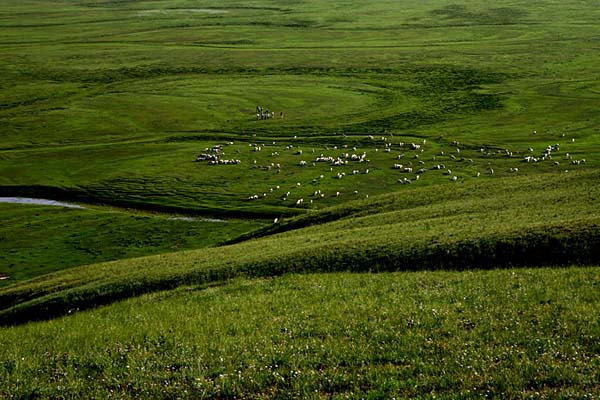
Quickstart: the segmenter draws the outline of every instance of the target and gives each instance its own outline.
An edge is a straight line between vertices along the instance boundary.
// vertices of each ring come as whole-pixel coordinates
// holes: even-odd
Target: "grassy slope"
[[[228,283],[230,278],[280,275],[288,272],[397,270],[598,263],[598,125],[597,27],[598,10],[592,2],[500,1],[491,6],[440,0],[419,2],[412,7],[393,1],[327,3],[315,0],[301,2],[259,1],[244,2],[136,1],[22,2],[7,0],[0,16],[0,132],[0,193],[25,193],[153,208],[285,217],[281,224],[252,234],[281,233],[236,245],[97,264],[52,274],[0,289],[0,319],[5,325],[43,319],[155,291],[197,284],[201,287]],[[243,289],[235,302],[222,290],[159,292],[63,319],[1,329],[1,395],[56,397],[61,389],[73,396],[108,396],[111,390],[125,397],[250,396],[285,397],[287,392],[307,396],[431,396],[435,393],[466,397],[474,393],[517,398],[532,396],[597,397],[597,330],[597,269],[383,275],[374,277],[339,275],[284,278],[281,288],[267,287],[261,320],[252,319],[262,292]],[[298,146],[309,154],[340,155],[346,145],[368,153],[371,163],[329,171],[329,165],[299,167]],[[232,169],[192,163],[195,156],[207,146],[234,141],[227,151],[244,161]],[[532,146],[535,156],[552,143],[562,144],[553,161],[531,164],[519,162]],[[256,103],[285,112],[284,120],[256,121],[252,116]],[[428,168],[420,178],[390,170],[403,152],[403,163]],[[398,142],[420,142],[428,140],[418,160]],[[401,286],[397,293],[413,295],[394,304],[388,280]],[[216,8],[226,13],[187,12],[172,9]],[[305,326],[308,314],[321,311],[317,326]],[[238,281],[229,292],[263,283]],[[430,170],[435,163],[444,163],[453,174]],[[283,164],[281,174],[268,167],[271,162]],[[319,188],[327,195],[321,201],[311,196]],[[266,144],[262,152],[253,152],[250,144]],[[449,299],[467,304],[450,310]],[[404,176],[414,181],[410,186],[396,183]],[[84,383],[88,375],[98,377],[94,386]],[[310,287],[331,288],[313,296]],[[98,337],[98,326],[114,327]],[[252,203],[249,194],[268,194]],[[575,159],[588,162],[573,166],[567,152]],[[386,143],[394,143],[389,154],[382,151]],[[299,197],[306,200],[302,207],[293,206]],[[316,337],[325,345],[311,347]],[[279,184],[282,193],[269,194]]]
[[[145,255],[214,246],[232,239],[241,234],[261,226],[260,222],[236,220],[215,222],[198,217],[190,221],[176,215],[134,213],[123,210],[102,208],[74,209],[65,209],[57,207],[31,206],[0,204],[0,215],[3,222],[0,228],[0,275],[10,276],[10,280],[2,281],[2,285],[31,278],[51,272],[76,266]]]
[[[343,218],[333,222],[317,225],[230,246],[112,262],[72,269],[11,286],[0,291],[1,317],[4,324],[61,314],[73,308],[86,308],[151,291],[170,288],[190,283],[210,284],[238,276],[267,276],[299,271],[380,270],[400,270],[420,268],[439,268],[494,267],[512,265],[542,265],[550,263],[595,263],[599,258],[598,217],[595,212],[598,194],[595,174],[563,174],[534,177],[505,178],[502,185],[490,181],[487,185],[460,183],[442,192],[437,188],[427,191],[402,192],[360,201],[354,205],[322,212],[324,219]],[[309,225],[319,221],[311,220],[299,223]]]
[[[0,396],[8,398],[38,397],[199,398],[470,398],[488,397],[510,399],[535,398],[596,398],[600,393],[600,322],[596,312],[600,303],[600,268],[549,268],[483,271],[362,274],[325,274],[291,275],[276,279],[231,281],[225,286],[198,290],[194,287],[149,295],[43,323],[0,329]]]

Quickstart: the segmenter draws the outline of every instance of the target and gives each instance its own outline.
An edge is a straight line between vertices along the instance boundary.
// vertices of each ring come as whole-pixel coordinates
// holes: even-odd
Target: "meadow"
[[[95,310],[46,322],[5,329],[0,337],[0,376],[3,382],[0,393],[5,398],[312,398],[506,398],[597,398],[600,363],[598,304],[600,277],[598,267],[588,268],[558,268],[479,271],[360,274],[349,273],[293,275],[272,279],[237,279],[215,287],[183,287],[173,291],[150,294]]]
[[[599,398],[598,298],[600,161],[600,79],[597,72],[599,8],[590,0],[466,2],[452,0],[396,1],[154,0],[4,0],[0,14],[0,196],[27,196],[75,202],[85,209],[0,204],[0,398]],[[273,118],[257,118],[258,106],[273,112]]]

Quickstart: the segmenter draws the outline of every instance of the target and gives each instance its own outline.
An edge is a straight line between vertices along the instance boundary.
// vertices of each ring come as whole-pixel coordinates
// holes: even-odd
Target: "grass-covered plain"
[[[4,0],[0,20],[0,194],[69,200],[88,204],[86,211],[1,205],[0,250],[0,397],[19,398],[188,398],[393,397],[598,398],[597,269],[599,254],[600,83],[597,52],[599,7],[586,0],[469,2],[452,0],[380,1],[166,0]],[[194,160],[202,153],[241,162],[222,166]],[[226,224],[168,219],[170,215],[225,219]],[[591,266],[587,268],[494,270],[500,267]],[[258,104],[275,113],[275,118],[260,121],[255,115]],[[436,269],[462,272],[405,272]]]
[[[47,322],[5,329],[0,337],[0,395],[6,398],[248,398],[506,398],[597,398],[600,393],[600,322],[597,311],[600,301],[600,269],[574,267],[484,271],[350,274],[289,275],[282,278],[258,280],[235,280],[224,286],[208,288],[185,287],[171,292],[160,292]]]

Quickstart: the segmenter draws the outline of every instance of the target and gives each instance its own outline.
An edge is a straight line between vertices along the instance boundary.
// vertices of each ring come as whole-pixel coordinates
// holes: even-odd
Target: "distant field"
[[[599,116],[594,103],[600,95],[594,48],[596,10],[583,9],[579,2],[535,5],[509,1],[483,6],[442,1],[414,3],[411,7],[383,0],[366,5],[347,2],[334,5],[317,1],[289,4],[262,2],[199,4],[195,2],[68,2],[6,3],[1,18],[2,41],[0,113],[0,192],[59,193],[64,197],[141,207],[190,209],[212,213],[275,217],[297,213],[294,202],[317,189],[343,194],[355,186],[362,193],[372,195],[398,190],[397,177],[387,172],[403,152],[398,144],[427,141],[420,159],[401,163],[429,170],[441,162],[462,181],[490,167],[502,175],[517,166],[530,147],[537,158],[548,145],[561,144],[559,169],[549,163],[524,167],[526,173],[568,169],[565,153],[597,167]],[[204,148],[235,141],[228,155],[242,160],[240,165],[207,167],[191,163]],[[368,163],[329,170],[329,166],[311,167],[318,155],[335,156],[367,152]],[[278,185],[286,190],[300,182],[305,186],[285,202],[270,197],[250,203],[244,200]],[[331,177],[368,169],[378,174],[353,176],[351,183],[339,185]],[[258,104],[277,113],[274,120],[255,120],[255,109]],[[318,208],[340,203],[329,195],[321,201],[301,208]],[[282,165],[280,176],[264,172],[272,163]],[[419,184],[444,182],[422,174]],[[319,186],[306,186],[322,174],[327,179]],[[375,154],[384,150],[383,136],[392,147],[389,154]],[[262,146],[262,152],[254,154],[252,144]],[[305,151],[303,157],[292,157],[299,148]],[[298,168],[302,159],[310,168]],[[401,177],[415,179],[416,173]]]

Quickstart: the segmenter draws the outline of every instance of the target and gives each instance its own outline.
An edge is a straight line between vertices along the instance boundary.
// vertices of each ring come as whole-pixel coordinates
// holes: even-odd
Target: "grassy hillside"
[[[366,200],[322,212],[323,221],[291,221],[292,224],[316,225],[229,246],[119,261],[76,268],[10,286],[0,291],[0,319],[6,324],[59,315],[76,308],[87,308],[143,293],[190,284],[213,284],[238,276],[270,276],[293,272],[365,271],[449,268],[485,268],[518,265],[525,266],[574,263],[597,263],[600,258],[599,218],[595,212],[599,189],[596,174],[565,174],[522,178],[504,178],[502,187],[495,182],[456,186],[444,194],[436,187],[434,193],[420,190],[413,193],[403,192]],[[325,224],[331,217],[340,219]]]
[[[215,246],[263,225],[258,221],[228,220],[213,220],[196,217],[177,215],[153,214],[97,207],[82,209],[65,209],[60,207],[28,206],[13,204],[0,204],[0,218],[4,222],[0,226],[0,275],[11,278],[0,282],[1,286],[70,267],[151,254],[172,252],[187,249]]]
[[[600,303],[600,269],[596,268],[549,268],[483,271],[358,274],[324,274],[290,275],[277,279],[234,280],[223,286],[208,288],[188,287],[168,292],[160,292],[59,319],[12,328],[0,328],[0,396],[8,398],[78,398],[82,397],[121,398],[423,398],[597,398],[600,385],[600,322],[596,312]]]
[[[0,398],[391,398],[598,398],[598,265],[600,261],[600,133],[597,6],[592,0],[463,2],[444,0],[406,1],[142,0],[3,0],[0,21],[0,196],[28,196],[80,202],[86,210],[0,204]],[[274,118],[261,118],[259,106]]]

